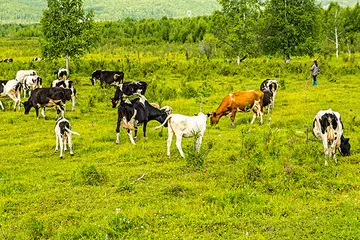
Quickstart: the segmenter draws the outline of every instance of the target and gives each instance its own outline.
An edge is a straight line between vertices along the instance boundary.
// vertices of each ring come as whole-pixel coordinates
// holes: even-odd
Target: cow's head
[[[351,147],[349,142],[349,138],[345,138],[344,136],[341,136],[341,140],[340,149],[339,147],[340,153],[344,156],[349,156],[350,154],[350,147]]]
[[[211,112],[206,115],[210,116],[210,124],[212,125],[216,124],[214,125],[218,124],[220,117],[220,115],[218,114],[215,113],[217,112]]]
[[[112,108],[115,108],[117,105],[119,101],[120,100],[115,100],[115,98],[110,98],[112,103]]]
[[[25,112],[23,113],[28,114],[29,114],[31,107],[31,103],[30,105],[29,101],[25,101],[27,102],[22,102],[22,103],[24,106]]]
[[[101,70],[95,70],[95,72],[94,70],[90,79],[92,83],[92,85],[95,85],[96,83],[96,79],[100,79]]]

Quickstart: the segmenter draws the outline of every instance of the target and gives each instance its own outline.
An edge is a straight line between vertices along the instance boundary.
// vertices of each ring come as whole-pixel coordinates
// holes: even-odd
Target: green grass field
[[[76,111],[71,113],[69,103],[65,115],[70,120],[73,129],[82,135],[73,137],[74,156],[65,153],[62,161],[55,152],[55,109],[46,109],[49,120],[36,120],[34,108],[28,116],[10,109],[11,100],[5,99],[7,112],[0,112],[0,239],[7,239],[356,239],[360,238],[360,185],[359,150],[360,138],[359,97],[360,55],[349,61],[342,59],[320,59],[321,74],[317,88],[306,84],[311,58],[294,58],[288,66],[279,59],[247,59],[240,66],[217,59],[207,62],[194,53],[189,61],[174,46],[171,51],[155,47],[141,53],[124,48],[110,49],[101,54],[101,49],[72,63],[71,79],[75,81],[78,96]],[[264,115],[264,124],[260,127],[258,118],[251,126],[252,113],[237,113],[234,130],[230,126],[230,117],[223,117],[217,126],[207,126],[200,155],[193,153],[193,139],[183,139],[183,146],[186,159],[181,158],[173,142],[170,159],[166,155],[167,128],[160,136],[156,122],[149,122],[146,140],[140,127],[136,146],[131,144],[123,128],[119,145],[115,144],[117,109],[111,108],[110,99],[115,90],[111,88],[104,90],[90,85],[90,73],[97,68],[124,69],[126,81],[143,80],[149,83],[147,94],[149,101],[171,106],[174,113],[192,115],[199,111],[199,103],[188,92],[197,90],[205,80],[211,87],[211,93],[202,106],[204,112],[214,111],[225,95],[234,91],[257,89],[265,78],[280,79],[282,86],[278,92],[274,112]],[[338,157],[338,164],[331,160],[325,168],[322,143],[311,134],[312,119],[319,110],[330,108],[340,113],[345,127],[345,137],[350,137],[352,155],[348,157]],[[22,41],[21,51],[7,40],[0,40],[9,43],[0,49],[19,56],[13,63],[1,63],[2,79],[11,78],[21,68],[33,68],[45,79],[45,86],[51,84],[53,70],[63,66],[58,62],[30,63],[31,57],[38,57],[39,51],[32,40]],[[306,141],[306,128],[309,128],[309,141]]]

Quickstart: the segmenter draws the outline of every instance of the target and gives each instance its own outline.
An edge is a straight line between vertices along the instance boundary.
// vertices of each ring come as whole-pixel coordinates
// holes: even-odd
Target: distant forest
[[[128,17],[134,19],[148,19],[150,18],[159,19],[163,17],[174,18],[179,18],[196,16],[209,15],[215,10],[220,8],[220,5],[214,0],[159,0],[155,1],[145,0],[109,0],[105,1],[101,0],[84,0],[84,7],[85,11],[93,10],[95,14],[95,20],[99,21],[112,20],[122,20]],[[0,24],[9,23],[39,23],[42,15],[42,10],[46,9],[46,0],[20,0],[16,1],[12,0],[1,0],[0,17]]]
[[[84,0],[84,8],[86,11],[93,10],[95,14],[95,20],[99,21],[114,20],[122,20],[128,17],[134,19],[150,19],[148,18],[161,19],[162,17],[173,18],[178,18],[209,15],[215,10],[219,10],[220,6],[216,0],[159,0],[155,1],[149,0],[139,0],[135,1],[131,0],[109,0],[105,1],[101,0]],[[42,15],[42,10],[46,8],[46,0],[1,0],[0,17],[0,24],[9,23],[39,23]],[[336,0],[340,5],[353,7],[359,0]],[[326,7],[330,2],[330,0],[318,0],[316,1]]]
[[[360,51],[360,3],[352,7],[343,7],[333,2],[326,8],[321,8],[313,1],[294,0],[287,1],[285,5],[283,0],[272,0],[267,2],[264,8],[255,1],[250,2],[238,1],[225,1],[224,9],[215,11],[211,14],[206,16],[175,18],[163,17],[159,19],[152,18],[139,20],[128,17],[122,20],[112,21],[101,21],[95,22],[97,36],[99,37],[99,46],[117,46],[181,44],[186,53],[191,46],[197,46],[199,51],[209,59],[216,56],[226,58],[268,56],[283,56],[285,60],[292,56],[296,56],[321,54],[325,56],[337,55],[338,58],[340,53],[346,53],[346,57],[353,62],[352,53]],[[21,38],[41,38],[42,32],[39,22],[32,24],[0,24],[0,37]]]

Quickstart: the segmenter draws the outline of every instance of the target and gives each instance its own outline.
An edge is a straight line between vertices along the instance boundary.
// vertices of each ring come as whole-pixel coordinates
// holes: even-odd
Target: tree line
[[[339,56],[339,52],[353,53],[360,50],[360,6],[358,2],[354,7],[343,7],[332,1],[325,10],[313,0],[269,0],[265,1],[253,0],[218,0],[223,9],[215,11],[209,16],[190,17],[177,19],[164,17],[159,20],[153,19],[136,20],[129,18],[123,20],[98,22],[91,20],[93,14],[88,15],[92,23],[86,31],[91,40],[102,45],[111,43],[119,45],[138,44],[147,44],[152,45],[168,43],[178,43],[185,44],[199,43],[209,60],[214,53],[214,49],[220,49],[225,57],[268,56],[282,56],[288,59],[292,56],[323,54]],[[0,37],[44,37],[46,31],[41,27],[46,21],[39,24],[24,25],[20,24],[6,24],[0,26]],[[46,29],[52,29],[48,25]],[[56,31],[52,37],[56,37]]]

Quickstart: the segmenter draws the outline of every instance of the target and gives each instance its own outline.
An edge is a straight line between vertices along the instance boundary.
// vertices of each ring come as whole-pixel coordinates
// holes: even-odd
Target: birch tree
[[[41,41],[42,53],[45,58],[54,59],[65,57],[66,61],[66,69],[69,69],[69,58],[84,55],[97,41],[98,37],[95,33],[94,26],[94,22],[92,19],[94,15],[92,11],[85,13],[83,9],[83,0],[47,0],[47,9],[44,10],[41,20],[41,26],[43,34]]]

